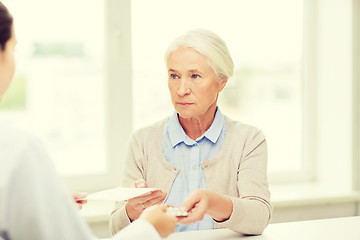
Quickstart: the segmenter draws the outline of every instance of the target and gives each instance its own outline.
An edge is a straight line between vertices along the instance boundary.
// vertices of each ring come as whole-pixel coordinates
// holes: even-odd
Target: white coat
[[[42,240],[62,239],[67,240],[75,240],[96,239],[91,232],[88,226],[80,216],[73,200],[59,177],[53,164],[40,142],[35,138],[21,131],[11,128],[0,123],[0,239],[9,240],[31,239]],[[113,239],[161,239],[154,227],[145,220],[137,220],[126,229],[113,236]]]

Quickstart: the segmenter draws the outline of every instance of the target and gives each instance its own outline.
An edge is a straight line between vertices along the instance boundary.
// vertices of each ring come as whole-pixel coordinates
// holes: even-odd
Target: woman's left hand
[[[209,214],[213,219],[220,222],[229,219],[232,213],[233,205],[232,201],[228,197],[221,195],[209,190],[199,189],[190,194],[190,196],[185,200],[183,204],[182,209],[189,213],[187,217],[182,217],[179,219],[179,223],[184,224],[188,224],[193,223],[199,221],[203,219],[205,214]]]

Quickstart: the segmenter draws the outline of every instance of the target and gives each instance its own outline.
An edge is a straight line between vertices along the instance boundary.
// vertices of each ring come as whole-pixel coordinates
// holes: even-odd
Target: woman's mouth
[[[178,102],[177,104],[181,105],[182,106],[188,106],[193,104],[194,103],[182,102]]]

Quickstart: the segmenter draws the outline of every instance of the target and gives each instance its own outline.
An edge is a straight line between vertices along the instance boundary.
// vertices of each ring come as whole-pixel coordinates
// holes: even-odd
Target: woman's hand
[[[233,205],[232,201],[228,197],[221,195],[209,190],[200,189],[195,191],[185,200],[183,204],[182,209],[190,213],[187,217],[181,217],[178,223],[185,224],[189,224],[203,219],[205,214],[209,215],[215,220],[219,222],[229,219],[232,213]]]
[[[87,193],[73,192],[71,193],[73,198],[77,205],[79,209],[82,209],[82,205],[87,203],[87,200],[77,200],[80,199],[85,198],[87,195]]]
[[[163,205],[156,205],[148,208],[144,210],[142,214],[140,215],[140,219],[144,219],[146,220],[153,225],[158,232],[161,237],[164,238],[166,237],[173,232],[174,232],[176,224],[177,224],[177,217],[166,214],[166,210],[167,206]]]
[[[167,195],[167,193],[161,190],[155,190],[145,194],[128,200],[125,206],[127,213],[127,214],[131,221],[133,221],[137,219],[143,211],[145,209],[149,207],[157,204],[161,204],[165,199]],[[139,188],[147,188],[148,184],[143,179],[139,179],[132,184],[132,187]]]

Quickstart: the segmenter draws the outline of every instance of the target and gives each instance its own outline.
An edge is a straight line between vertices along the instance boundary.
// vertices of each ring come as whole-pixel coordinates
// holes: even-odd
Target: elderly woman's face
[[[4,50],[0,50],[0,70],[1,68],[0,75],[0,101],[1,101],[4,94],[10,84],[11,81],[13,77],[15,71],[14,50],[16,44],[16,40],[14,32],[14,28],[12,28],[12,34],[11,38],[7,42]]]
[[[168,86],[170,91],[172,102],[177,112],[182,118],[200,118],[205,115],[210,111],[216,108],[217,97],[219,92],[221,92],[226,84],[226,80],[221,82],[217,81],[215,72],[210,65],[207,58],[191,48],[179,48],[171,53],[168,59],[167,65],[168,71]]]

